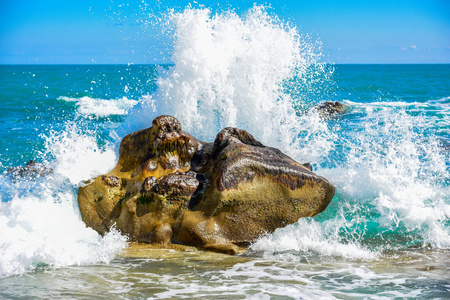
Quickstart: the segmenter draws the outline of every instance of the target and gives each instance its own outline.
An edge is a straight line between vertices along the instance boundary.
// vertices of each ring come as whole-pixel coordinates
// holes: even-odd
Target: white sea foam
[[[22,180],[2,186],[2,192],[12,198],[5,202],[0,203],[0,250],[2,254],[0,258],[0,277],[22,274],[43,264],[52,267],[59,267],[78,264],[86,264],[111,261],[116,253],[126,246],[126,238],[114,230],[102,237],[92,229],[86,227],[85,223],[81,220],[76,199],[76,188],[82,181],[106,172],[114,166],[116,158],[115,153],[108,145],[100,149],[92,132],[80,132],[75,123],[70,123],[63,132],[51,132],[50,136],[46,138],[46,153],[42,154],[49,159],[48,166],[54,170],[51,175],[33,182]],[[3,175],[1,180],[7,183],[7,179]]]
[[[431,100],[424,102],[417,102],[395,101],[375,101],[368,103],[355,102],[348,100],[343,100],[344,104],[349,105],[353,111],[360,112],[365,112],[372,113],[373,111],[394,109],[401,109],[422,114],[426,114],[431,115],[437,113],[441,115],[450,115],[450,107],[447,102],[448,102],[448,98],[443,98],[436,100]],[[448,125],[447,119],[437,120],[444,123]]]
[[[119,99],[103,99],[93,98],[86,96],[78,98],[69,97],[65,96],[60,96],[57,100],[62,100],[70,102],[76,102],[78,109],[78,113],[85,115],[93,115],[99,117],[106,117],[112,115],[126,115],[130,109],[138,103],[138,101],[130,99],[123,97]]]
[[[320,54],[320,44],[312,42],[300,34],[296,28],[268,14],[263,7],[256,6],[241,17],[231,11],[212,15],[209,9],[199,9],[187,8],[181,13],[173,13],[170,18],[175,28],[175,38],[172,60],[176,66],[171,67],[167,75],[158,80],[158,91],[153,95],[150,109],[143,111],[142,122],[133,121],[137,128],[148,127],[148,118],[160,114],[170,114],[175,116],[181,121],[184,129],[199,138],[211,142],[219,130],[228,126],[240,127],[247,130],[264,143],[278,147],[292,155],[301,156],[301,146],[304,138],[296,135],[303,133],[309,137],[315,136],[319,138],[308,140],[312,144],[317,143],[322,152],[329,150],[325,140],[320,137],[329,134],[320,119],[304,119],[297,115],[294,107],[301,99],[295,98],[284,89],[283,85],[295,76],[305,90],[310,84],[309,78],[326,78],[332,71],[324,64],[319,64]]]
[[[116,154],[112,146],[101,148],[98,146],[95,132],[87,130],[82,131],[77,127],[76,123],[68,123],[64,131],[60,132],[51,131],[49,136],[46,139],[46,155],[54,158],[53,165],[54,172],[60,176],[67,179],[74,185],[78,185],[83,180],[87,180],[99,175],[109,172],[114,166],[116,162]]]
[[[324,213],[327,217],[299,220],[296,225],[277,230],[274,234],[263,237],[250,248],[256,251],[264,251],[264,257],[291,260],[301,259],[302,254],[310,251],[329,256],[338,256],[354,259],[372,259],[378,257],[378,251],[382,250],[402,248],[419,244],[445,249],[450,248],[450,232],[447,223],[450,218],[450,189],[446,183],[450,177],[448,166],[449,153],[440,149],[438,138],[426,133],[436,125],[432,116],[426,115],[429,103],[413,106],[402,102],[390,103],[377,102],[365,104],[346,101],[346,105],[359,108],[365,114],[357,119],[359,130],[349,131],[340,131],[340,135],[328,135],[335,145],[339,145],[342,153],[334,151],[330,157],[331,163],[326,167],[319,167],[319,173],[329,179],[337,188],[337,198]],[[411,114],[409,107],[417,108],[422,107],[421,115]],[[348,126],[352,124],[341,124],[338,128]],[[353,122],[350,118],[341,122]],[[378,242],[367,245],[370,240]],[[318,161],[327,161],[324,156]],[[316,118],[310,114],[306,117]]]
[[[93,230],[86,227],[79,217],[77,211],[74,207],[75,197],[73,191],[54,193],[48,191],[36,197],[29,195],[21,197],[15,197],[12,201],[0,203],[0,227],[2,231],[0,238],[0,247],[2,255],[0,257],[0,277],[22,274],[43,264],[53,267],[61,267],[70,265],[85,264],[111,261],[116,253],[126,246],[125,238],[113,230],[102,238]]]
[[[254,251],[262,251],[265,258],[292,261],[299,261],[309,253],[316,253],[322,256],[332,256],[341,257],[349,259],[373,259],[377,257],[377,253],[364,248],[357,242],[342,243],[342,239],[339,235],[339,228],[350,227],[356,221],[346,221],[345,218],[338,217],[324,222],[319,222],[309,219],[300,219],[297,223],[278,229],[272,234],[264,236],[249,248]]]
[[[179,277],[168,274],[157,276],[158,286],[167,291],[155,293],[156,298],[209,298],[229,296],[241,297],[247,299],[268,299],[286,297],[296,299],[340,299],[344,296],[348,297],[361,298],[367,297],[367,289],[380,291],[375,295],[371,295],[371,299],[389,299],[393,297],[420,297],[421,289],[417,287],[413,289],[406,288],[405,278],[404,274],[380,273],[370,269],[365,265],[361,265],[357,262],[353,263],[346,262],[342,264],[336,262],[332,265],[320,262],[308,263],[293,263],[267,259],[265,260],[252,260],[247,262],[235,263],[225,269],[213,270],[203,273],[200,280],[191,273],[183,275],[182,279],[189,278],[185,282],[181,281]]]
[[[438,141],[423,133],[427,127],[427,119],[411,116],[405,111],[412,105],[400,101],[392,103],[378,102],[369,104],[344,102],[363,113],[358,130],[350,132],[335,131],[316,113],[302,113],[300,109],[308,99],[302,98],[302,89],[308,89],[311,82],[328,78],[332,69],[318,63],[320,56],[319,45],[306,39],[292,26],[270,15],[261,6],[256,6],[242,17],[230,12],[211,15],[210,10],[188,8],[181,13],[173,13],[170,18],[175,28],[175,39],[172,59],[175,65],[169,68],[167,75],[158,79],[158,91],[150,96],[143,96],[139,102],[125,98],[108,100],[85,97],[78,98],[60,97],[61,101],[76,101],[78,113],[100,117],[129,114],[126,121],[131,129],[150,127],[152,118],[162,114],[171,114],[179,118],[186,131],[206,141],[212,141],[219,130],[227,126],[234,126],[245,129],[267,145],[278,147],[301,162],[312,161],[317,167],[317,173],[330,179],[337,187],[337,199],[328,207],[334,211],[321,218],[300,219],[297,223],[263,237],[250,248],[262,253],[264,258],[279,260],[300,260],[305,253],[316,253],[320,256],[335,256],[347,259],[375,259],[379,253],[364,244],[370,223],[375,223],[379,234],[399,229],[406,234],[417,234],[434,247],[450,248],[449,232],[444,223],[450,218],[449,191],[442,182],[449,178],[445,153],[438,151]],[[117,158],[111,146],[99,147],[94,132],[80,131],[76,124],[69,124],[63,132],[53,132],[47,137],[45,157],[52,157],[53,177],[29,191],[26,186],[7,203],[2,203],[0,213],[0,248],[4,254],[0,259],[1,276],[24,273],[40,262],[55,266],[109,261],[124,245],[124,238],[113,232],[102,238],[83,224],[79,217],[74,189],[84,180],[109,171],[114,165]],[[171,290],[158,296],[168,296],[195,291],[198,287],[190,286],[183,291]],[[299,91],[295,93],[284,88],[294,76]],[[389,249],[395,243],[386,239],[377,250]],[[248,279],[248,288],[261,270],[257,267]],[[269,293],[278,295],[277,286],[272,286]],[[432,105],[443,105],[449,101],[445,98]],[[370,277],[370,272],[357,270],[358,274]],[[416,103],[414,107],[426,107],[426,104]]]
[[[363,120],[359,120],[364,131],[356,132],[344,139],[344,146],[349,150],[344,160],[340,162],[339,167],[323,170],[324,175],[337,185],[342,199],[352,199],[354,205],[373,205],[373,209],[379,216],[372,215],[372,222],[377,222],[380,228],[385,228],[378,233],[397,231],[402,234],[407,242],[408,236],[418,234],[423,238],[423,242],[439,248],[450,248],[450,231],[444,222],[450,218],[450,191],[445,182],[450,176],[447,164],[448,153],[440,151],[439,142],[433,135],[428,136],[424,134],[430,125],[427,118],[423,116],[412,116],[406,112],[404,108],[399,109],[385,106],[381,109],[373,110],[367,108],[373,106],[372,102],[365,107],[366,115]],[[387,241],[385,247],[399,247],[392,241]]]

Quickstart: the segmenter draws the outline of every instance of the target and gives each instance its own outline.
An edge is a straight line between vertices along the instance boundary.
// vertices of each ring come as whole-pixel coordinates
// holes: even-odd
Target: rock
[[[6,171],[6,175],[12,179],[10,180],[16,181],[22,179],[31,180],[35,180],[41,177],[43,177],[51,174],[53,171],[52,169],[47,167],[45,164],[36,162],[33,159],[27,162],[25,166],[19,166],[10,168]]]
[[[334,187],[324,178],[313,173],[311,165],[298,163],[277,149],[265,146],[246,131],[235,128],[226,128],[219,132],[213,144],[202,142],[183,131],[178,120],[170,116],[160,116],[153,121],[152,127],[129,134],[122,140],[117,166],[109,173],[95,179],[89,184],[80,188],[78,198],[82,220],[102,235],[114,226],[133,241],[160,244],[174,243],[197,246],[203,249],[225,253],[237,253],[238,246],[246,246],[264,234],[293,223],[302,217],[313,216],[323,211],[334,196]]]
[[[338,115],[344,113],[347,108],[347,106],[339,102],[333,102],[327,101],[323,103],[313,109],[319,113],[321,117],[325,118],[329,118],[335,115]]]
[[[198,180],[194,177],[186,175],[178,174],[170,174],[161,178],[157,183],[154,190],[158,194],[168,196],[168,195],[179,196],[191,197],[194,192],[196,191],[199,184]]]
[[[443,143],[445,144],[441,144],[441,148],[445,151],[450,151],[450,143]]]
[[[203,250],[226,254],[233,255],[237,254],[239,251],[239,247],[233,244],[208,244],[202,247]]]
[[[103,181],[105,181],[105,183],[111,187],[118,187],[120,183],[120,179],[118,177],[110,175],[103,175],[102,178]]]

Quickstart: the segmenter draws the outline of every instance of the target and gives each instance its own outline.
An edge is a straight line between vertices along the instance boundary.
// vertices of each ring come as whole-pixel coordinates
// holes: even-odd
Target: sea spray
[[[65,96],[61,96],[56,99],[71,102],[75,102],[77,105],[77,111],[79,114],[97,117],[105,117],[113,115],[126,115],[131,108],[138,103],[138,100],[128,99],[127,97],[123,97],[119,99],[103,99],[93,98],[85,96],[78,98],[69,97]],[[127,85],[125,89],[128,89]]]
[[[371,220],[378,222],[378,231],[381,237],[391,237],[385,248],[408,247],[417,244],[426,244],[436,247],[447,247],[450,240],[448,229],[445,224],[445,220],[449,218],[449,199],[445,182],[449,176],[449,171],[446,162],[448,158],[448,153],[440,151],[436,136],[426,134],[429,128],[429,120],[426,116],[416,115],[407,111],[403,107],[375,104],[365,105],[367,110],[362,123],[364,130],[349,140],[349,148],[348,159],[342,163],[349,173],[353,173],[343,185],[343,192],[349,196],[355,195],[373,205],[379,217]]]
[[[125,238],[113,230],[102,238],[94,230],[86,228],[85,224],[80,219],[73,205],[75,195],[70,192],[49,193],[46,197],[42,194],[37,197],[30,196],[16,197],[10,201],[1,203],[0,227],[3,229],[0,238],[0,247],[2,254],[0,258],[0,277],[22,274],[39,266],[58,267],[73,265],[89,264],[102,262],[106,263],[112,260],[115,254],[126,245]]]
[[[379,256],[383,251],[427,247],[448,249],[450,241],[448,222],[450,215],[449,187],[446,183],[450,177],[448,165],[449,153],[441,149],[435,135],[426,134],[431,127],[436,125],[429,121],[426,114],[414,115],[404,109],[406,105],[384,102],[365,104],[346,101],[355,115],[341,118],[339,125],[334,124],[335,129],[352,127],[352,123],[358,121],[359,130],[341,131],[339,135],[331,136],[334,144],[340,146],[331,152],[331,157],[325,168],[320,166],[320,172],[337,186],[337,192],[334,200],[324,212],[314,218],[301,219],[294,225],[278,230],[272,235],[265,236],[249,248],[254,251],[263,253],[264,257],[293,260],[314,256],[338,256],[354,259],[372,259]]]
[[[306,100],[294,97],[288,81],[294,79],[301,81],[302,89],[306,90],[311,81],[305,79],[312,77],[319,81],[328,77],[331,72],[327,65],[318,63],[321,56],[318,44],[311,41],[300,34],[296,27],[281,21],[275,16],[270,16],[263,6],[255,6],[242,17],[231,11],[214,14],[207,8],[197,9],[188,7],[182,13],[172,13],[170,18],[174,25],[175,37],[172,58],[174,65],[158,81],[158,91],[152,95],[151,108],[146,111],[139,106],[142,116],[134,115],[142,121],[133,123],[148,126],[149,115],[170,114],[176,116],[183,125],[185,130],[203,140],[212,141],[219,130],[228,126],[233,126],[246,129],[262,142],[278,147],[292,155],[298,154],[300,150],[297,135],[313,127],[320,127],[320,121],[303,120],[294,109]]]
[[[39,266],[58,267],[111,261],[118,252],[126,246],[126,238],[114,230],[101,237],[93,230],[86,227],[79,214],[76,196],[77,192],[77,186],[84,180],[92,178],[106,172],[114,165],[116,158],[114,150],[109,146],[100,148],[95,137],[89,131],[81,133],[76,123],[69,123],[63,132],[52,131],[46,138],[46,150],[41,153],[41,158],[47,158],[47,166],[52,168],[52,173],[46,177],[31,181],[27,178],[16,178],[12,183],[5,173],[0,179],[6,184],[2,186],[2,195],[7,196],[0,204],[0,227],[2,231],[0,238],[0,248],[3,254],[0,260],[0,277],[22,274]]]
[[[96,131],[85,129],[82,130],[77,123],[69,122],[66,126],[64,131],[60,132],[51,131],[46,138],[46,151],[44,155],[50,160],[51,158],[55,174],[69,180],[71,184],[78,186],[83,180],[87,180],[108,172],[108,171],[114,167],[116,160],[116,154],[112,145],[106,144],[105,147],[99,147],[96,136]]]
[[[335,147],[334,142],[338,137],[337,133],[330,131],[327,123],[320,115],[308,110],[318,101],[308,97],[308,90],[313,89],[314,85],[328,80],[334,68],[319,63],[320,55],[317,45],[302,37],[295,27],[270,16],[262,7],[256,6],[242,17],[230,12],[212,15],[210,10],[187,8],[181,13],[173,13],[171,19],[175,26],[175,41],[172,59],[175,64],[157,81],[158,90],[132,109],[130,119],[137,128],[147,126],[152,118],[160,114],[171,114],[180,119],[184,130],[206,141],[212,141],[219,130],[230,125],[245,129],[267,145],[278,147],[302,162],[312,162],[317,168],[330,161],[328,155]],[[351,246],[341,238],[330,238],[333,233],[349,221],[339,218],[334,221],[330,220],[325,223],[301,220],[300,231],[296,230],[297,239],[291,242],[297,251],[313,249],[323,254],[364,257],[374,257],[368,250],[362,249],[359,241],[353,241]],[[269,244],[260,240],[252,249],[271,251]],[[289,237],[294,227],[288,227],[285,232]],[[265,239],[278,239],[276,235]]]
[[[48,177],[33,181],[19,180],[14,182],[5,174],[0,177],[0,268],[1,278],[0,298],[50,297],[83,298],[215,298],[254,298],[285,297],[313,299],[348,298],[418,298],[449,299],[449,177],[450,161],[449,66],[443,65],[335,65],[336,95],[327,100],[342,101],[350,107],[346,114],[325,121],[309,109],[326,98],[319,89],[309,87],[309,82],[322,81],[321,72],[314,72],[284,81],[281,92],[291,94],[292,105],[301,125],[300,131],[291,133],[296,160],[313,162],[314,170],[332,181],[337,187],[335,198],[324,212],[312,218],[300,219],[298,223],[278,230],[252,245],[248,256],[228,256],[206,252],[152,251],[147,257],[110,259],[125,245],[123,237],[113,231],[102,238],[93,231],[84,227],[77,210],[76,191],[80,178],[96,176],[115,163],[109,137],[117,134],[117,144],[126,133],[150,126],[155,115],[173,112],[161,109],[161,93],[152,93],[157,79],[155,70],[159,70],[164,82],[178,66],[25,66],[0,66],[6,88],[0,92],[4,98],[1,131],[3,150],[0,157],[0,170],[20,165],[32,158],[48,164],[57,171]],[[76,102],[56,100],[60,95],[80,100],[83,96],[110,101],[112,109],[116,100],[126,98],[141,101],[121,116],[100,116],[103,110],[93,107],[93,114],[83,114]],[[103,163],[88,165],[81,163],[72,168],[70,162],[83,161],[88,157],[101,161],[103,152],[108,157]],[[201,124],[210,132],[221,130],[220,116],[207,116],[218,122]],[[267,122],[250,124],[250,132],[256,127],[264,128]],[[322,98],[309,97],[311,90],[316,90]],[[49,138],[48,143],[41,142],[40,133]],[[188,87],[194,77],[184,77]],[[65,126],[65,122],[75,120],[76,125]],[[277,140],[263,142],[276,147]],[[29,271],[25,276],[11,276]]]
[[[155,73],[156,66],[103,66],[99,69],[91,66],[67,66],[63,69],[51,66],[40,69],[34,66],[41,80],[27,86],[27,90],[20,89],[24,83],[21,79],[26,71],[17,73],[17,101],[22,101],[24,116],[19,114],[17,124],[9,136],[6,152],[2,154],[2,168],[4,172],[0,177],[0,249],[4,254],[0,260],[0,277],[20,274],[41,267],[49,268],[75,265],[94,264],[100,262],[110,262],[126,244],[126,238],[114,230],[102,237],[84,224],[79,213],[77,198],[77,189],[85,181],[105,173],[113,168],[117,160],[117,149],[113,143],[120,140],[114,129],[119,126],[128,112],[138,101],[133,99],[146,98],[144,90],[151,87],[156,78],[148,77]],[[30,159],[34,159],[52,171],[49,175],[32,180],[8,174],[7,169],[12,166],[20,166]],[[30,137],[25,142],[31,145],[33,149],[14,148],[16,140],[24,139]],[[44,96],[36,92],[44,84],[50,85]],[[142,76],[146,86],[138,81],[134,81],[135,76]],[[64,81],[65,85],[53,83],[53,78]],[[12,153],[15,149],[20,149],[18,154]],[[22,158],[14,159],[12,154]]]

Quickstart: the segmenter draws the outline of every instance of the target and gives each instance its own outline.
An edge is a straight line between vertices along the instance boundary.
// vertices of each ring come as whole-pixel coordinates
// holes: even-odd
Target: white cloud
[[[407,47],[402,47],[399,49],[403,51],[410,50],[418,50],[418,47],[415,45],[411,45]]]

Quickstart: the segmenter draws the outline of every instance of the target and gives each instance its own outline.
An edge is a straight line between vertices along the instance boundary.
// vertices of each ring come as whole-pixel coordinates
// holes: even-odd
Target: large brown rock
[[[176,243],[191,245],[227,253],[235,253],[238,246],[244,246],[254,241],[263,234],[296,222],[300,217],[314,216],[325,209],[334,195],[334,187],[324,178],[313,173],[309,164],[301,165],[277,149],[265,146],[244,130],[225,128],[217,136],[214,143],[204,143],[183,131],[178,120],[170,116],[160,116],[153,121],[152,127],[129,134],[121,142],[118,165],[109,173],[98,177],[79,189],[78,199],[82,218],[86,224],[102,234],[114,226],[134,241],[163,244]]]

